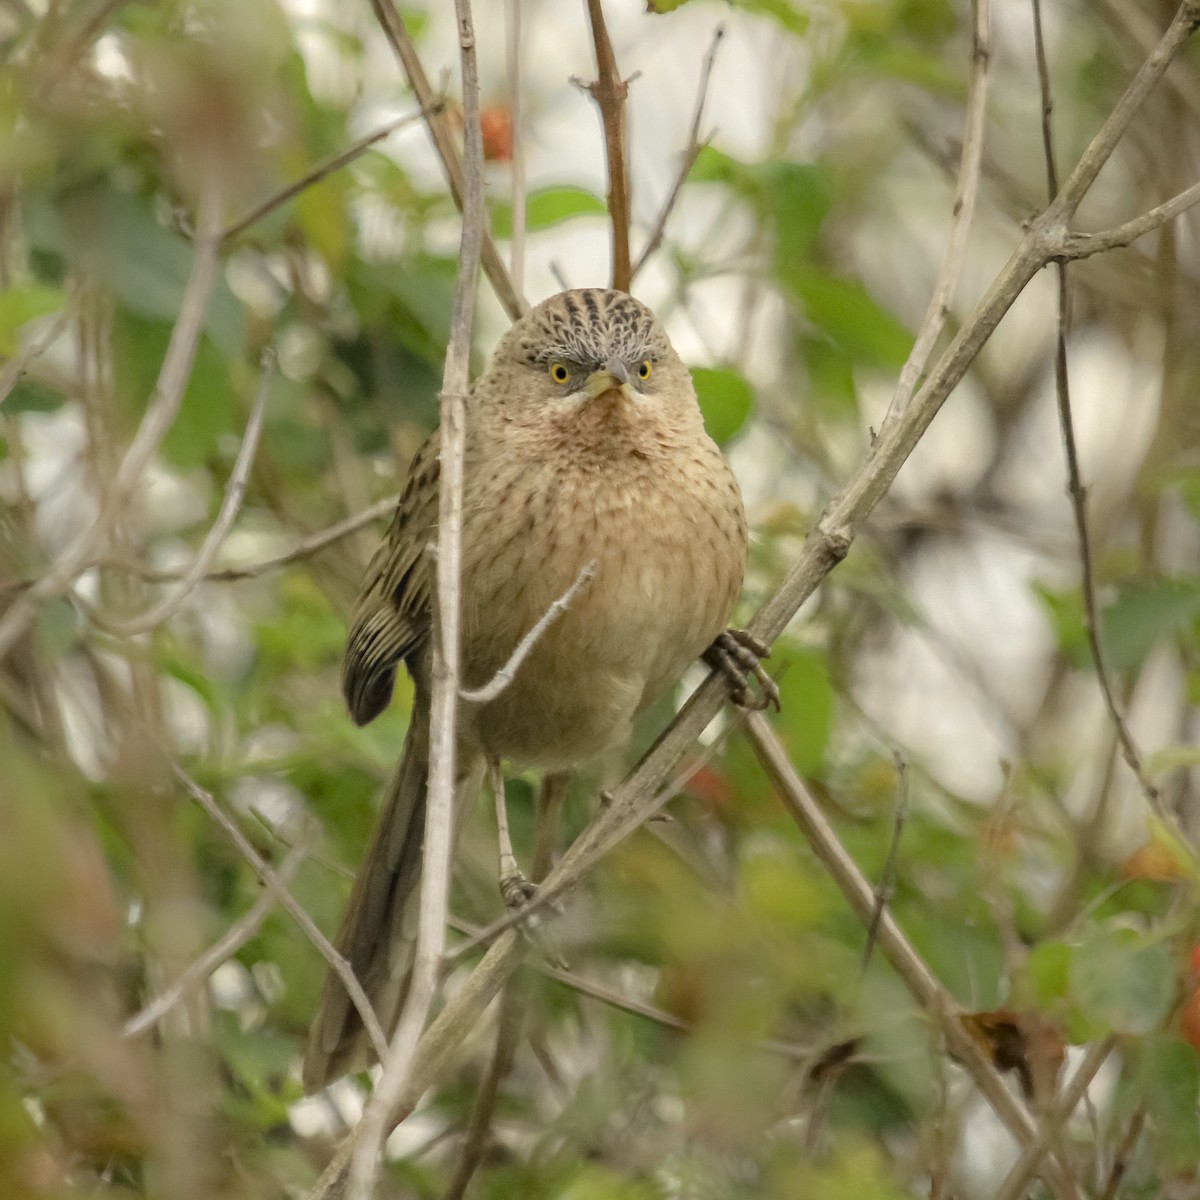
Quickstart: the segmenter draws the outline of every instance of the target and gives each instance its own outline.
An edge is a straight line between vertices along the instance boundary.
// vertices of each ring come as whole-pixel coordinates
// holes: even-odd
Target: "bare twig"
[[[474,690],[460,689],[459,694],[463,699],[476,703],[486,703],[496,698],[511,684],[519,668],[547,629],[567,610],[577,594],[594,578],[596,560],[592,560],[582,568],[569,588],[552,603],[540,619],[522,638],[507,661],[484,686]]]
[[[1116,1045],[1116,1038],[1110,1037],[1092,1045],[1051,1111],[1043,1118],[1042,1127],[1036,1139],[1025,1147],[1019,1159],[1010,1170],[993,1200],[1022,1200],[1048,1152],[1058,1140],[1061,1132],[1077,1106],[1086,1095],[1093,1079]]]
[[[1147,1114],[1147,1110],[1144,1104],[1135,1109],[1128,1126],[1115,1152],[1108,1178],[1103,1189],[1097,1196],[1097,1200],[1114,1200],[1126,1173],[1142,1132]]]
[[[455,203],[465,215],[464,200],[466,185],[464,170],[449,126],[443,114],[436,110],[434,93],[403,19],[392,0],[371,0],[371,4],[385,37],[399,62],[420,105]],[[482,230],[481,265],[503,307],[514,321],[528,309],[528,305],[515,286],[489,233]]]
[[[612,233],[612,288],[628,292],[632,278],[630,255],[630,185],[627,147],[625,105],[629,83],[621,78],[606,25],[601,0],[586,0],[597,65],[597,81],[584,86],[599,108],[605,144],[608,176],[608,204]]]
[[[631,279],[635,278],[662,243],[668,221],[677,203],[683,187],[702,150],[712,135],[701,141],[700,132],[707,95],[716,56],[725,31],[724,25],[718,25],[702,66],[697,96],[688,139],[677,174],[665,201],[656,218],[649,238],[632,266]]]
[[[122,1037],[133,1038],[157,1024],[189,992],[205,980],[256,934],[267,916],[278,902],[277,893],[266,887],[250,908],[226,930],[222,937],[184,970],[175,980],[123,1026]],[[292,849],[276,872],[280,884],[286,887],[305,858],[306,848],[301,844]]]
[[[18,598],[0,620],[0,660],[34,619],[39,603],[66,591],[108,538],[114,526],[138,486],[151,459],[177,416],[200,337],[207,302],[217,275],[221,195],[218,173],[211,175],[201,193],[192,268],[154,390],[144,416],[94,519],[59,556],[52,568]]]
[[[360,1135],[351,1161],[348,1185],[349,1200],[369,1200],[374,1192],[382,1146],[391,1127],[389,1118],[415,1071],[414,1054],[433,999],[444,942],[451,857],[456,773],[456,720],[460,676],[459,635],[463,471],[471,334],[484,225],[482,141],[474,31],[469,0],[455,0],[461,60],[465,142],[462,233],[450,333],[440,399],[441,450],[436,572],[437,598],[434,627],[429,772],[417,937],[409,989],[380,1077],[362,1119]]]
[[[75,314],[82,288],[76,285],[68,294],[61,310],[47,322],[43,330],[15,355],[6,362],[0,374],[0,406],[8,398],[30,364],[47,350],[62,333],[66,325]]]
[[[1169,827],[1181,833],[1158,788],[1143,767],[1140,751],[1130,731],[1114,686],[1101,633],[1100,615],[1096,595],[1094,565],[1087,518],[1087,494],[1082,481],[1074,430],[1069,383],[1067,344],[1070,321],[1070,298],[1067,262],[1061,258],[1055,263],[1058,308],[1055,361],[1055,376],[1057,409],[1068,474],[1068,490],[1078,538],[1085,632],[1097,680],[1123,755],[1153,812]],[[1037,68],[1042,100],[1042,133],[1049,194],[1052,204],[1059,191],[1054,151],[1052,121],[1053,102],[1043,37],[1040,0],[1032,0]]]
[[[897,779],[892,838],[878,884],[875,889],[875,903],[868,926],[861,967],[864,972],[869,964],[877,937],[880,919],[893,894],[899,846],[908,810],[908,781],[907,762],[899,750],[893,750],[893,756]]]
[[[477,1089],[454,1176],[444,1195],[444,1200],[461,1200],[484,1155],[493,1114],[501,1083],[510,1071],[523,1027],[531,995],[530,979],[525,972],[518,972],[506,985],[501,1001],[495,1043],[486,1074]]]
[[[524,289],[525,243],[527,220],[524,138],[521,127],[521,0],[508,0],[508,17],[506,33],[506,67],[509,117],[512,131],[511,158],[511,189],[512,233],[510,253],[510,272],[514,291],[520,296]]]
[[[1036,1143],[1038,1130],[1028,1112],[1007,1087],[997,1069],[963,1025],[959,1006],[918,954],[890,914],[884,910],[878,924],[878,946],[916,1000],[937,1025],[952,1053],[963,1065],[1010,1132],[1023,1147]],[[861,920],[869,922],[876,906],[873,889],[839,841],[833,829],[797,775],[775,733],[760,712],[747,715],[746,730],[750,743],[785,807],[802,830],[814,852]],[[1048,1181],[1059,1196],[1077,1196],[1078,1191],[1055,1163],[1045,1172]]]
[[[219,806],[212,794],[198,784],[178,763],[172,765],[172,771],[192,797],[227,835],[242,856],[276,897],[283,908],[288,912],[338,976],[362,1020],[375,1052],[381,1056],[386,1053],[387,1042],[371,1005],[347,960],[341,956],[286,887],[275,870],[263,859],[239,827]]]
[[[192,592],[204,577],[240,511],[249,475],[257,450],[274,370],[274,353],[268,350],[264,357],[258,390],[219,512],[195,559],[184,575],[178,587],[145,612],[128,620],[116,622],[104,621],[103,626],[107,632],[119,637],[130,637],[154,628],[169,618]]]
[[[931,299],[914,344],[901,372],[890,408],[901,410],[910,402],[918,380],[943,329],[965,257],[966,242],[973,216],[982,160],[990,49],[990,25],[989,0],[972,0],[973,22],[972,68],[967,100],[963,138],[947,243]]]
[[[1200,182],[1196,182],[1181,193],[1139,216],[1111,229],[1092,233],[1073,233],[1068,235],[1062,256],[1066,259],[1079,260],[1107,250],[1127,246],[1144,235],[1160,228],[1200,202]]]
[[[400,129],[427,115],[419,110],[394,119],[354,143],[345,150],[321,163],[302,177],[265,200],[241,218],[227,227],[221,234],[221,245],[226,246],[247,229],[281,206],[359,157],[368,149]],[[444,101],[434,100],[430,111],[440,114],[444,108]]]
[[[360,512],[302,539],[289,550],[246,565],[217,568],[205,572],[203,579],[209,582],[233,582],[257,577],[312,555],[332,544],[359,531],[368,525],[394,513],[399,496],[393,495],[375,502]],[[182,578],[184,574],[177,570],[165,571],[122,560],[115,560],[101,565],[127,571],[151,582],[168,582]]]

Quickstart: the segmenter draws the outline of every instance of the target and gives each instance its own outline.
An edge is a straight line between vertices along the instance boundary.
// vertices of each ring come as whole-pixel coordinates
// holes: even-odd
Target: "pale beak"
[[[591,400],[609,391],[618,390],[628,393],[629,373],[624,362],[615,357],[609,359],[604,367],[593,372],[588,376],[583,389]]]

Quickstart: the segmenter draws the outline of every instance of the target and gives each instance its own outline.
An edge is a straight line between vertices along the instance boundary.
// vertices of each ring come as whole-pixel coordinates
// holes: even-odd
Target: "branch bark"
[[[585,87],[599,108],[604,138],[608,177],[608,204],[612,233],[612,288],[628,292],[632,280],[630,249],[630,183],[628,163],[625,106],[629,83],[621,78],[606,25],[601,0],[586,0],[597,65],[597,80]]]
[[[483,155],[474,29],[469,0],[456,0],[463,91],[465,151],[462,234],[450,334],[440,399],[441,446],[436,574],[437,598],[433,655],[429,775],[417,938],[409,992],[383,1065],[383,1072],[360,1123],[360,1136],[351,1161],[348,1185],[350,1200],[369,1200],[374,1193],[383,1144],[391,1127],[388,1118],[416,1069],[414,1054],[433,1000],[444,944],[453,834],[456,775],[456,722],[459,693],[459,635],[463,470],[472,324],[484,231]]]

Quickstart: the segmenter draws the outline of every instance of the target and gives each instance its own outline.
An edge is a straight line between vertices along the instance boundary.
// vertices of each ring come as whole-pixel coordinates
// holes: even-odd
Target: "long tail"
[[[417,932],[417,909],[425,820],[428,767],[428,707],[417,703],[401,757],[388,785],[381,813],[355,884],[334,947],[349,962],[388,1037],[393,1032],[407,994]],[[337,975],[331,969],[326,976],[321,1005],[311,1027],[303,1061],[302,1079],[306,1094],[316,1092],[348,1071],[369,1065],[376,1059],[360,1017]],[[484,762],[472,756],[460,762],[456,792],[456,826],[460,828],[482,781]]]

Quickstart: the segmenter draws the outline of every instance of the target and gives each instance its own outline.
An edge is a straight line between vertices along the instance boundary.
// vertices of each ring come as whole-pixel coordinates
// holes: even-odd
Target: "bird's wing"
[[[440,435],[435,429],[413,459],[393,520],[383,541],[370,562],[351,619],[342,672],[342,690],[355,723],[364,725],[376,717],[390,702],[397,664],[423,649],[430,636],[434,571],[429,545],[436,539],[440,470]]]

